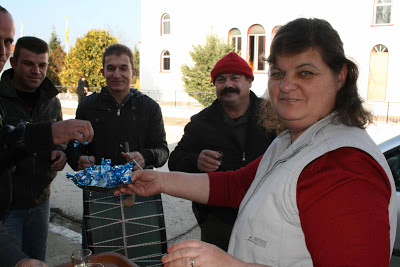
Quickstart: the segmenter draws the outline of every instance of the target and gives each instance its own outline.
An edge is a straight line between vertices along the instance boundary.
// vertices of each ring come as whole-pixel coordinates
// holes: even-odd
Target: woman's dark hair
[[[297,55],[310,49],[314,49],[319,51],[323,60],[335,74],[339,74],[345,63],[347,66],[347,74],[344,86],[338,92],[334,109],[337,113],[337,116],[343,124],[363,128],[372,122],[373,117],[371,113],[362,106],[363,102],[358,93],[357,82],[359,72],[356,64],[345,56],[342,42],[339,35],[327,21],[315,18],[299,18],[288,23],[280,28],[276,34],[271,44],[269,57],[267,59],[268,63],[276,64],[278,56],[284,56]],[[271,123],[276,125],[276,118],[272,119],[268,118],[271,114],[271,104],[268,99],[263,104],[262,110],[260,114],[263,126],[272,127]],[[278,124],[279,128],[283,127]]]

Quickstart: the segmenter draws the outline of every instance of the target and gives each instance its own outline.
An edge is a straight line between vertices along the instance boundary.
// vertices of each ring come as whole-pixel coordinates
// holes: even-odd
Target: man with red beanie
[[[211,72],[211,77],[216,89],[217,98],[211,105],[192,117],[190,122],[186,125],[183,136],[175,149],[171,154],[168,163],[170,170],[194,173],[234,170],[243,167],[263,154],[276,135],[258,126],[258,111],[261,101],[250,89],[254,78],[252,70],[246,61],[235,53],[231,52],[218,61]],[[197,203],[193,203],[192,208],[201,229],[201,240],[216,245],[222,249],[227,250],[230,236],[237,214],[238,209],[210,206]]]

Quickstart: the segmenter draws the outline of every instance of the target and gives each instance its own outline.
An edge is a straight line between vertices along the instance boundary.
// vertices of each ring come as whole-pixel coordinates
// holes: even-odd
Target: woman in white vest
[[[136,172],[132,175],[133,183],[117,192],[151,195],[163,192],[175,196],[206,204],[235,207],[239,207],[239,213],[231,237],[228,253],[212,245],[196,240],[188,240],[171,246],[162,260],[170,266],[374,266],[388,266],[396,232],[396,209],[395,188],[391,172],[383,155],[364,129],[371,121],[372,115],[363,108],[357,87],[358,70],[356,65],[345,56],[342,42],[337,32],[325,20],[300,18],[290,22],[279,29],[271,45],[269,58],[269,100],[264,103],[263,122],[270,130],[272,125],[283,131],[272,143],[263,156],[238,171],[203,174],[190,174],[173,172],[163,173],[152,171]]]

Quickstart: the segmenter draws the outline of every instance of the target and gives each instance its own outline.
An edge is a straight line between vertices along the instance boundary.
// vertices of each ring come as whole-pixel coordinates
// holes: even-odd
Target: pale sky
[[[10,12],[14,19],[15,27],[15,42],[21,35],[21,20],[23,36],[35,36],[49,42],[54,25],[58,37],[65,51],[66,49],[65,37],[66,27],[66,17],[68,17],[69,39],[69,51],[75,43],[77,38],[83,37],[90,29],[103,29],[110,30],[111,33],[118,38],[119,42],[128,46],[132,49],[139,44],[140,38],[140,0],[114,0],[110,1],[96,0],[70,0],[66,1],[58,0],[0,0],[0,4]]]

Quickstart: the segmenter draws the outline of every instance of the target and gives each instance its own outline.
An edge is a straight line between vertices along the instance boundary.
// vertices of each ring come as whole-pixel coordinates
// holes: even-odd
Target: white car
[[[384,154],[387,161],[391,169],[395,182],[396,187],[397,209],[397,230],[394,247],[392,255],[400,257],[400,135],[379,144],[379,147]]]

